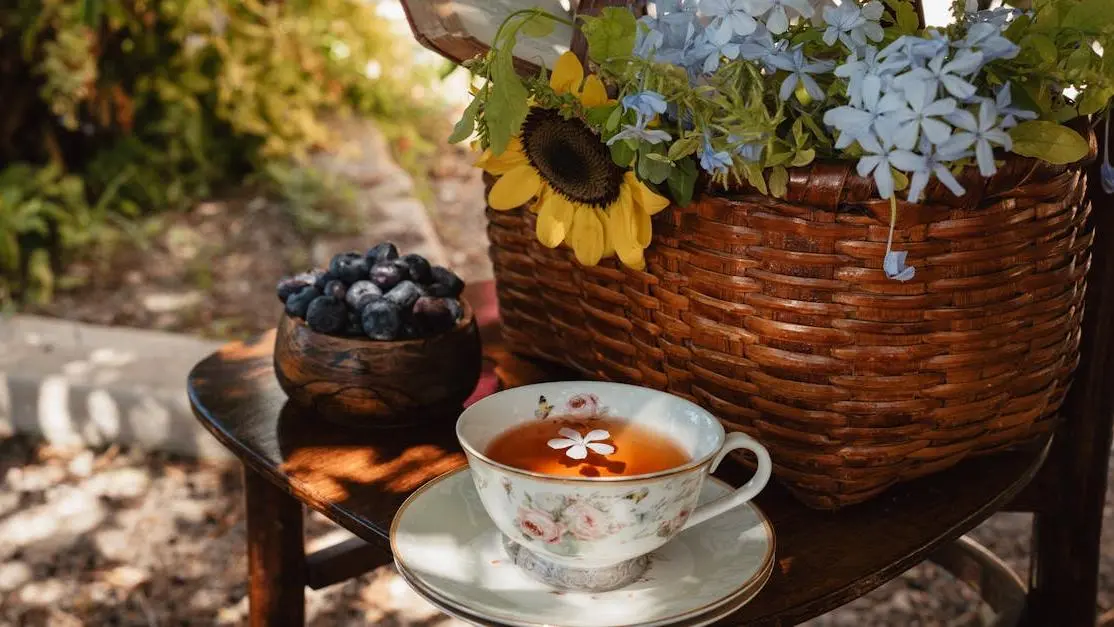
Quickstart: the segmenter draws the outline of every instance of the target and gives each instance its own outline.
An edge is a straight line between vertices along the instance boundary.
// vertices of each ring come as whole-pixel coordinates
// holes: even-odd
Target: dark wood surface
[[[464,301],[462,319],[449,331],[426,338],[388,341],[330,336],[310,330],[303,320],[281,315],[276,333],[273,364],[278,382],[292,401],[335,422],[358,427],[393,425],[420,422],[426,413],[445,413],[459,407],[475,388],[480,375],[481,353],[480,342],[472,308]]]
[[[303,505],[273,485],[265,476],[245,467],[244,474],[248,536],[250,627],[301,627],[304,623],[304,589],[307,582],[303,542]]]
[[[250,468],[279,488],[327,516],[373,545],[386,548],[388,528],[397,508],[410,493],[425,482],[465,463],[454,436],[455,413],[425,417],[426,426],[373,431],[337,427],[287,402],[272,369],[273,332],[249,342],[231,344],[199,364],[190,375],[188,387],[192,405],[202,423]],[[1015,496],[1039,469],[1048,445],[967,461],[944,473],[898,486],[870,502],[834,512],[819,512],[802,506],[780,487],[773,484],[756,500],[773,521],[777,536],[777,567],[770,582],[757,599],[730,621],[735,624],[792,625],[851,601],[923,560],[937,547],[972,528]],[[512,357],[500,348],[493,290],[489,284],[470,287],[468,296],[476,310],[485,346],[485,372],[473,399],[494,392],[498,386],[512,386],[540,380],[566,378],[565,373]],[[726,462],[716,474],[736,484],[747,477],[747,470]]]

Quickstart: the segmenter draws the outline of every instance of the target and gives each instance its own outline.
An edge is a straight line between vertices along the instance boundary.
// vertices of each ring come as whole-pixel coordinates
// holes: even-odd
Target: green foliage
[[[29,171],[54,182],[18,189],[18,195],[61,210],[19,209],[19,215],[41,215],[28,226],[0,228],[0,240],[18,241],[20,249],[37,247],[44,222],[55,252],[74,250],[76,240],[60,235],[85,220],[83,229],[92,231],[166,209],[177,209],[256,172],[282,193],[294,188],[303,200],[311,185],[280,180],[274,173],[335,142],[325,117],[345,113],[382,118],[392,124],[417,126],[432,108],[413,95],[413,90],[434,83],[434,71],[415,69],[409,46],[400,45],[389,24],[375,13],[375,5],[358,0],[15,0],[0,13],[0,91],[4,94],[0,117],[0,177],[0,195]],[[0,273],[12,290],[26,292],[36,283],[43,256],[27,254],[17,269],[8,264]],[[60,196],[50,190],[63,184],[67,190]],[[15,210],[5,206],[0,213],[10,217]],[[67,215],[87,211],[84,218]]]
[[[600,17],[580,16],[583,22],[582,31],[588,43],[588,52],[590,57],[601,62],[628,57],[634,48],[637,32],[637,22],[632,12],[625,8],[607,7],[602,10]]]
[[[1012,152],[1025,156],[1041,159],[1054,164],[1068,164],[1076,162],[1086,156],[1089,150],[1088,142],[1075,131],[1054,122],[1036,120],[1024,122],[1010,130],[1013,146]]]

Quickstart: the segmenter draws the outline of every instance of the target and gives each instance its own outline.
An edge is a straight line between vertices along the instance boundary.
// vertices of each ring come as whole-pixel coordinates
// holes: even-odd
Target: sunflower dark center
[[[612,162],[608,149],[588,126],[579,119],[565,119],[555,110],[534,108],[528,116],[523,126],[522,134],[524,150],[530,163],[553,189],[572,201],[599,207],[610,206],[618,197],[624,171]]]

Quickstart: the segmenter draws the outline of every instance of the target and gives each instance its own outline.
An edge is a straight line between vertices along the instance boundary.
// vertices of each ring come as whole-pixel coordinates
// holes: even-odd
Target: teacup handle
[[[696,508],[686,522],[683,529],[689,528],[743,504],[749,501],[762,491],[770,479],[772,471],[772,461],[766,449],[753,438],[743,433],[735,432],[727,435],[723,445],[708,468],[708,474],[714,472],[728,453],[737,449],[748,449],[756,455],[758,463],[754,476],[745,484],[730,494]]]

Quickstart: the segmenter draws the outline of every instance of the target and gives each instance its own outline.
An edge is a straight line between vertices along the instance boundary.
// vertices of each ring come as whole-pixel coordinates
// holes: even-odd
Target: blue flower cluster
[[[745,59],[756,64],[766,76],[782,76],[777,98],[784,103],[796,98],[804,104],[825,100],[838,93],[821,85],[846,86],[846,104],[827,109],[822,120],[834,132],[836,149],[858,148],[858,174],[872,177],[882,198],[895,198],[895,170],[908,175],[908,201],[918,202],[933,176],[958,196],[966,192],[949,168],[955,161],[973,157],[984,177],[995,173],[994,147],[1012,149],[1009,128],[1038,115],[1013,104],[1010,84],[1003,85],[994,93],[979,93],[973,78],[991,61],[1016,57],[1020,49],[1002,33],[1021,12],[1014,9],[977,10],[977,2],[969,0],[962,39],[952,40],[943,32],[929,29],[923,36],[903,36],[881,48],[884,32],[880,22],[884,9],[881,1],[843,0],[837,4],[829,0],[658,0],[651,15],[641,18],[635,56],[684,68],[695,85],[716,71],[725,60]],[[714,175],[728,172],[739,158],[745,163],[760,163],[765,142],[743,141],[734,136],[714,138],[706,131],[697,151],[701,168]],[[657,143],[670,140],[666,132],[645,127],[654,114],[672,114],[659,94],[644,92],[623,99],[623,107],[638,111],[638,123],[624,128],[619,135]],[[807,20],[827,46],[846,51],[843,63],[807,57],[803,44],[793,45],[787,36],[792,22]],[[891,249],[888,243],[884,269],[891,278],[909,281],[916,270],[905,265],[905,254]],[[1114,188],[1114,168],[1109,168],[1110,187]]]

